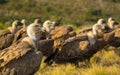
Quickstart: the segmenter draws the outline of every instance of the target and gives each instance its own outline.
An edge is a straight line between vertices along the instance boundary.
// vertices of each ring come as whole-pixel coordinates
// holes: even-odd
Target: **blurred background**
[[[77,27],[85,25],[91,25],[96,22],[99,18],[105,18],[107,20],[108,17],[112,17],[116,19],[118,21],[120,21],[120,0],[0,0],[0,24],[3,25],[11,25],[11,22],[16,19],[20,20],[24,18],[28,20],[29,23],[34,22],[32,21],[36,18],[41,18],[42,22],[44,22],[46,20],[51,19],[49,20],[60,21],[61,23],[62,24],[71,24],[77,26]],[[1,28],[4,28],[2,25]]]
[[[40,18],[43,24],[44,21],[49,19],[49,20],[61,22],[61,25],[69,25],[69,24],[76,28],[76,30],[83,26],[88,27],[93,25],[99,18],[103,18],[107,20],[109,17],[113,17],[116,21],[120,22],[120,0],[0,0],[0,29],[3,29],[9,26],[11,26],[12,22],[17,19],[17,20],[26,19],[28,20],[28,24],[32,23],[36,18]],[[103,50],[96,53],[90,60],[91,66],[90,66],[84,62],[83,62],[79,64],[83,64],[80,67],[76,68],[75,65],[72,64],[58,65],[54,67],[46,67],[46,66],[43,62],[40,67],[40,68],[36,73],[35,75],[120,75],[120,54],[120,47],[116,49],[106,46]]]

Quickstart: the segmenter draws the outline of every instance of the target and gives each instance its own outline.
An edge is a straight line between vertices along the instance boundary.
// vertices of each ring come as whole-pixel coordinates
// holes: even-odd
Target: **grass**
[[[0,29],[4,29],[8,27],[9,26],[3,25],[3,23],[0,23]]]
[[[118,65],[114,65],[112,66],[106,67],[99,65],[95,65],[97,64],[93,65],[89,68],[86,69],[82,71],[82,75],[119,75],[120,73],[120,67],[119,69]]]
[[[114,50],[109,50],[107,51],[103,50],[98,52],[91,58],[89,66],[83,62],[79,63],[79,66],[81,67],[76,67],[75,65],[71,64],[67,63],[69,64],[55,64],[55,63],[51,66],[47,66],[42,62],[41,66],[40,67],[39,71],[36,72],[35,75],[119,75],[120,73],[120,56],[117,54],[116,54]]]
[[[17,19],[20,20],[24,18],[28,20],[28,24],[30,24],[36,18],[41,18],[43,22],[48,19],[61,22],[61,25],[69,25],[73,27],[75,31],[79,31],[81,28],[85,27],[89,27],[95,23],[99,18],[105,18],[107,21],[107,18],[111,16],[115,18],[118,21],[120,21],[120,14],[119,16],[120,9],[119,11],[120,4],[120,0],[85,0],[87,1],[81,0],[49,0],[25,0],[0,0],[0,29],[4,29],[8,27],[8,26],[12,24],[13,20]],[[120,73],[120,48],[116,48],[118,49],[109,49],[100,51],[95,54],[90,60],[90,65],[84,63],[86,62],[81,62],[80,65],[80,67],[76,67],[75,65],[71,64],[54,64],[51,66],[46,66],[42,61],[42,63],[39,70],[34,74],[37,75],[119,75]]]
[[[120,17],[119,14],[120,10],[119,9],[120,5],[120,1],[118,0],[96,0],[98,1],[91,0],[93,1],[89,0],[84,1],[82,0],[50,0],[52,1],[46,0],[32,0],[34,1],[26,0],[19,0],[21,1],[13,0],[0,0],[0,22],[4,23],[2,24],[6,24],[10,25],[12,21],[16,19],[20,20],[24,18],[28,20],[29,23],[34,22],[32,21],[36,18],[41,18],[43,23],[46,20],[50,19],[51,20],[56,20],[54,21],[60,20],[62,24],[72,24],[76,26],[78,26],[87,25],[92,23],[92,24],[96,22],[99,18],[104,18],[106,19],[111,16],[115,18],[118,21],[120,21]]]

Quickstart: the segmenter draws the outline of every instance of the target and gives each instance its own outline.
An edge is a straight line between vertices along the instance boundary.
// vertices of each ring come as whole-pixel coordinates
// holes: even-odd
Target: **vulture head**
[[[40,24],[41,23],[41,19],[35,19],[34,22],[36,24]]]
[[[12,34],[15,34],[17,31],[19,29],[17,28],[23,24],[17,20],[15,20],[12,24],[12,31],[11,29]]]
[[[28,37],[26,37],[21,41],[27,41],[28,43],[32,45],[33,45],[36,49],[37,43],[41,37],[42,35],[42,31],[40,25],[36,24],[32,23],[34,24],[31,24],[27,27],[27,31]]]
[[[102,19],[99,19],[97,22],[98,25],[100,25],[100,28],[104,30],[107,25],[106,20]]]
[[[114,28],[115,23],[116,24],[115,20],[111,17],[109,18],[108,19],[108,27],[113,30]]]
[[[56,22],[52,22],[48,20],[44,22],[43,25],[43,30],[47,32],[48,33],[50,33],[52,29],[53,30],[55,28],[56,24]]]
[[[97,23],[93,25],[92,29],[93,30],[87,33],[87,34],[90,45],[94,45],[96,42],[98,38],[99,37],[103,37],[104,33],[103,30],[104,30],[106,25],[106,21],[103,19],[99,19]]]

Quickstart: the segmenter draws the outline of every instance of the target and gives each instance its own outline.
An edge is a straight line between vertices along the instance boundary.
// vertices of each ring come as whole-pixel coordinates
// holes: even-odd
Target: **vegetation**
[[[47,66],[42,62],[41,66],[40,67],[39,71],[37,71],[35,75],[119,75],[120,73],[120,57],[118,53],[116,55],[116,50],[115,50],[109,49],[108,51],[104,50],[100,51],[93,56],[90,60],[90,63],[88,64],[84,63],[86,62],[81,62],[79,63],[79,67],[74,66],[76,65],[70,64],[54,64],[51,66]],[[119,50],[120,53],[120,49],[117,50],[117,51]]]
[[[4,29],[8,27],[9,26],[3,25],[3,23],[0,23],[0,29]]]
[[[36,18],[41,18],[43,23],[46,20],[50,19],[51,20],[60,21],[62,25],[68,24],[69,25],[75,25],[72,27],[76,30],[78,30],[78,28],[89,26],[93,24],[100,18],[105,18],[107,21],[107,18],[111,16],[115,18],[118,21],[120,21],[120,14],[119,16],[120,8],[119,10],[120,4],[120,0],[78,0],[36,0],[0,0],[0,29],[3,29],[7,27],[16,19],[20,20],[24,18],[28,20],[30,24]],[[90,60],[90,62],[91,63],[87,64],[84,62],[80,62],[79,67],[74,66],[76,65],[70,64],[54,64],[51,66],[46,66],[42,61],[39,71],[37,71],[35,75],[119,75],[120,73],[120,48],[114,49],[107,49],[107,48],[100,51],[93,56]]]
[[[94,23],[100,18],[104,18],[106,19],[111,16],[118,20],[118,22],[120,18],[119,14],[120,10],[119,9],[120,5],[120,1],[118,0],[86,0],[87,1],[81,0],[49,0],[30,0],[0,0],[0,22],[1,22],[6,25],[10,25],[13,20],[17,19],[22,20],[20,19],[24,18],[28,19],[29,23],[34,22],[32,21],[36,18],[41,18],[43,23],[43,21],[49,19],[52,20],[61,21],[62,24],[73,24],[77,26],[85,25],[90,24],[92,25]]]

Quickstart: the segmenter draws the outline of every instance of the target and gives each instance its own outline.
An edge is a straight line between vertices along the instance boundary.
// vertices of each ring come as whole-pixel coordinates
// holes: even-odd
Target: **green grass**
[[[3,25],[3,23],[0,23],[0,29],[4,29],[8,27],[7,25]]]
[[[120,10],[119,9],[120,5],[120,1],[118,0],[96,0],[98,1],[90,0],[85,0],[87,1],[81,0],[49,0],[30,0],[0,0],[0,22],[4,23],[2,24],[6,24],[10,25],[12,21],[16,19],[20,20],[24,18],[28,20],[29,23],[34,22],[32,21],[36,18],[41,18],[43,22],[48,19],[57,21],[60,20],[62,24],[72,24],[76,26],[86,25],[95,23],[99,18],[104,18],[106,19],[111,16],[115,18],[118,21],[120,21],[120,17],[119,14]]]

